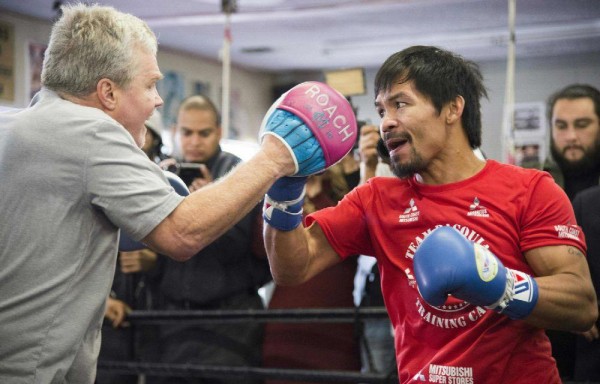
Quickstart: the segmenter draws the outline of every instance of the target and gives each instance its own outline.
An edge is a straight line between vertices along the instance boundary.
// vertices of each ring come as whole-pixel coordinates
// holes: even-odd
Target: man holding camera
[[[254,271],[262,265],[265,275],[269,273],[260,231],[253,230],[256,216],[260,218],[258,207],[222,236],[202,250],[194,257],[183,263],[173,261],[167,258],[161,258],[159,264],[161,275],[159,283],[161,293],[164,298],[164,308],[168,310],[213,310],[264,309],[258,290],[261,281],[256,281]],[[219,113],[211,100],[204,96],[195,95],[183,100],[178,111],[175,142],[183,158],[165,160],[160,165],[177,173],[193,193],[226,174],[241,161],[237,156],[221,150],[219,143],[222,136]],[[200,325],[168,324],[161,327],[162,363],[189,363],[203,365],[238,365],[259,366],[263,332],[262,325],[258,323],[233,324],[204,324]],[[259,260],[253,253],[253,241],[258,241],[263,251],[264,260]],[[172,383],[176,379],[165,377],[164,382]]]

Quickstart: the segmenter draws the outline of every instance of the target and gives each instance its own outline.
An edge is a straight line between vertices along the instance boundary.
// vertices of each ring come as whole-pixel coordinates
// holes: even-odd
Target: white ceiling
[[[410,45],[436,45],[450,49],[476,61],[503,59],[507,55],[508,27],[508,0],[237,0],[237,11],[230,16],[232,34],[231,61],[234,66],[277,72],[296,70],[316,70],[358,67],[377,67],[390,54]],[[600,0],[518,0],[516,10],[516,54],[518,58],[553,56],[600,51]],[[138,16],[146,21],[158,36],[160,48],[188,52],[217,61],[223,43],[225,15],[221,8],[221,0],[95,0],[90,2],[113,6],[118,9]],[[57,15],[53,7],[55,0],[0,0],[0,12],[8,11],[50,21]]]

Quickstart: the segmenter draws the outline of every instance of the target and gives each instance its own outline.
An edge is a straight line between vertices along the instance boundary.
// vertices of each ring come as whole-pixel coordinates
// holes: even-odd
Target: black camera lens
[[[179,175],[180,166],[179,168],[178,164],[171,164],[173,165],[169,165],[166,170],[176,174]]]

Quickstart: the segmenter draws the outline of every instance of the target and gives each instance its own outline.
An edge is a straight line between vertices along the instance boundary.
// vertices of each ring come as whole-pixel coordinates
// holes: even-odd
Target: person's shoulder
[[[241,158],[234,154],[229,152],[225,151],[222,150],[220,153],[220,158],[224,160],[239,162],[241,161]]]
[[[117,127],[123,126],[102,110],[99,108],[82,104],[64,99],[52,91],[46,89],[46,92],[40,94],[39,102],[33,105],[39,105],[40,109],[45,110],[47,115],[61,121],[65,124],[73,124],[81,127],[88,126],[95,126],[113,129]]]
[[[354,189],[362,193],[373,194],[377,194],[383,192],[388,194],[392,189],[398,191],[398,188],[409,188],[410,184],[409,179],[405,179],[394,176],[376,176],[369,179],[365,183],[358,186]]]
[[[574,199],[574,200],[585,201],[598,200],[600,197],[600,185],[596,186],[585,189],[577,193]]]
[[[497,174],[513,175],[513,177],[525,177],[523,178],[542,177],[549,174],[547,172],[536,168],[527,168],[516,165],[505,163],[500,162],[495,160],[488,159],[486,160],[487,164],[489,170]]]
[[[232,153],[221,150],[216,157],[215,162],[215,166],[220,169],[224,169],[226,173],[233,167],[240,163],[242,161],[240,157]]]
[[[494,185],[497,191],[509,191],[522,193],[525,191],[535,189],[539,187],[546,189],[553,189],[558,186],[552,177],[548,172],[533,168],[524,168],[516,165],[504,163],[497,161],[487,159],[486,172],[483,176],[483,180]]]
[[[242,161],[239,157],[231,153],[222,150],[218,150],[218,153],[213,156],[210,160],[208,160],[207,164],[213,175],[213,177],[218,178],[223,176],[236,166]]]
[[[23,109],[27,114],[27,118],[34,119],[45,122],[44,125],[48,130],[52,130],[54,135],[62,135],[66,140],[70,137],[79,139],[82,135],[97,135],[106,130],[116,132],[120,132],[124,135],[126,131],[123,126],[102,110],[96,107],[84,105],[63,98],[53,91],[45,88],[35,95],[28,108]]]

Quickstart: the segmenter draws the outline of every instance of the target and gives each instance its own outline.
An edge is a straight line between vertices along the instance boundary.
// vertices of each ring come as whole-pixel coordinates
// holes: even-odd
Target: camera
[[[176,163],[168,167],[167,170],[176,174],[188,185],[196,178],[203,178],[203,175],[200,169],[202,164],[198,163],[189,163],[183,162],[181,163]]]
[[[357,139],[354,144],[353,148],[353,152],[357,150],[359,146],[359,142],[358,138],[360,138],[360,136],[361,130],[363,126],[367,125],[367,121],[359,120],[357,120]]]

